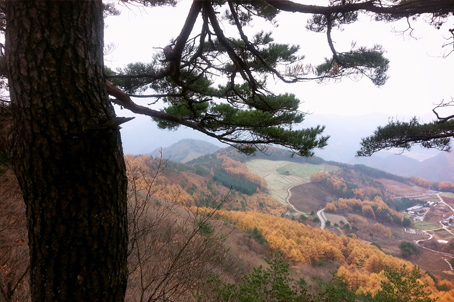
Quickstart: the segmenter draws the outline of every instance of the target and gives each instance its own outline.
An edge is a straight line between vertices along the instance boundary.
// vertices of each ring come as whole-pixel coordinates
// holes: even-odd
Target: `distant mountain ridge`
[[[385,125],[389,119],[388,115],[377,113],[366,114],[368,115],[354,116],[346,116],[315,114],[307,114],[303,123],[298,128],[314,127],[318,125],[326,125],[323,135],[329,135],[330,137],[328,144],[325,148],[314,150],[316,156],[318,156],[326,160],[346,163],[350,162],[360,148],[361,138],[371,135],[378,125]],[[183,139],[193,139],[206,141],[224,148],[228,146],[200,132],[185,127],[181,127],[176,131],[170,131],[161,129],[157,127],[155,122],[144,116],[138,116],[132,121],[124,124],[121,130],[123,150],[125,154],[150,154],[151,151],[161,147],[167,147]],[[410,157],[419,160],[423,160],[436,155],[436,152],[425,149],[420,149],[415,147],[409,152],[404,154]],[[399,119],[405,119],[405,117],[399,117]]]
[[[435,182],[446,181],[454,182],[454,153],[450,152],[440,152],[439,154],[423,161],[418,161],[407,156],[394,154],[384,157],[374,156],[367,158],[357,158],[348,162],[351,164],[361,164],[388,172],[394,174],[407,177],[415,176],[424,178],[424,179]]]
[[[454,182],[454,154],[449,152],[440,152],[439,154],[423,161],[419,161],[413,158],[404,155],[380,153],[371,157],[365,157],[352,159],[349,164],[355,165],[359,164],[393,174],[405,177],[418,176],[433,182],[447,181]],[[202,156],[214,153],[219,151],[241,162],[248,160],[247,156],[236,152],[231,148],[223,148],[203,140],[193,139],[183,139],[168,147],[156,149],[148,155],[155,156],[160,156],[161,152],[164,159],[169,159],[175,162],[187,163]],[[276,159],[275,157],[291,157],[291,154],[283,149],[270,147],[270,154],[263,154],[259,152],[255,155],[255,158]],[[297,161],[312,163],[317,164],[326,160],[315,156],[307,159],[301,158]]]
[[[178,162],[185,163],[192,160],[204,155],[212,153],[217,151],[222,148],[208,142],[202,140],[190,139],[184,139],[168,147],[164,148],[160,148],[156,149],[148,155],[155,156],[161,156],[162,153],[162,159],[169,159],[173,161]]]
[[[384,171],[394,174],[407,177],[416,176],[414,174],[417,169],[417,166],[421,163],[417,160],[404,155],[396,155],[392,154],[385,156],[380,156],[376,155],[369,157],[361,157],[353,159],[348,163],[353,164],[361,164]]]
[[[428,159],[418,164],[418,169],[415,176],[426,177],[426,179],[434,181],[447,181],[454,182],[454,153],[450,152],[441,152],[437,156]]]

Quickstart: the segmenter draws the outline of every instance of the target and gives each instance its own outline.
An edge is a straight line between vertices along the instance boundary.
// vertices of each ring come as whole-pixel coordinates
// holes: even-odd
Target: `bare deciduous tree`
[[[222,244],[224,234],[215,230],[210,219],[217,209],[213,209],[209,214],[193,212],[177,204],[179,193],[177,193],[168,200],[155,195],[155,188],[157,180],[165,167],[165,162],[160,159],[154,161],[156,165],[155,170],[145,172],[139,167],[128,165],[129,183],[128,213],[129,217],[129,235],[130,239],[128,260],[129,276],[126,298],[131,301],[192,301],[192,296],[191,292],[217,268],[227,258],[227,251]]]

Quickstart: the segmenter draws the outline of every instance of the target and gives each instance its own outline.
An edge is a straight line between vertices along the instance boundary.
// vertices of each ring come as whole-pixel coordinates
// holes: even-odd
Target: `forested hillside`
[[[404,280],[410,284],[406,290],[422,290],[415,296],[442,301],[454,301],[454,285],[442,270],[433,270],[424,263],[424,259],[432,259],[433,253],[419,248],[417,253],[404,254],[398,245],[403,242],[399,229],[413,223],[402,210],[419,203],[411,199],[406,200],[396,199],[392,185],[417,192],[425,192],[433,183],[417,177],[407,179],[363,166],[353,166],[311,158],[292,157],[284,150],[270,149],[270,155],[259,154],[250,158],[229,148],[203,156],[184,164],[157,157],[127,155],[129,213],[129,233],[130,239],[128,265],[130,271],[127,295],[129,302],[144,299],[161,302],[167,299],[182,301],[225,301],[225,291],[258,290],[254,295],[265,295],[266,289],[278,280],[268,276],[285,277],[282,286],[288,286],[286,296],[299,297],[297,301],[338,301],[340,293],[349,297],[346,301],[382,301],[380,296],[389,294],[387,285]],[[1,251],[0,292],[5,301],[26,301],[29,297],[24,213],[14,178],[5,166],[1,171],[2,212]],[[271,180],[280,177],[296,177],[297,183],[287,185],[288,196],[280,202],[269,195]],[[252,172],[248,163],[252,160],[272,167],[277,161],[273,178],[264,178]],[[320,221],[315,212],[324,208],[327,220],[325,230],[320,229]],[[259,290],[248,283],[249,278],[259,278],[263,288]],[[454,185],[446,182],[437,184],[439,189],[451,190]],[[282,254],[273,257],[273,253],[278,251]]]
[[[291,262],[298,265],[307,263],[317,266],[323,266],[330,262],[336,269],[336,275],[343,278],[356,293],[370,293],[375,294],[381,287],[381,282],[386,280],[384,273],[385,267],[396,271],[405,266],[409,273],[413,267],[411,263],[386,254],[375,245],[368,244],[352,236],[350,237],[340,236],[296,222],[266,214],[247,212],[231,212],[222,210],[217,212],[216,216],[233,222],[246,230],[258,229],[273,250],[282,251]],[[454,289],[454,284],[450,282],[437,280],[429,275],[426,275],[419,280],[427,285],[432,297],[442,297],[442,301],[454,301],[454,295],[445,291]]]
[[[219,153],[210,155],[204,156],[203,162],[194,161],[190,164],[183,164],[165,160],[161,158],[154,158],[145,155],[141,156],[125,156],[129,169],[141,168],[146,173],[151,173],[157,169],[163,169],[156,181],[157,188],[160,196],[171,196],[179,191],[178,203],[188,206],[217,206],[212,204],[212,197],[226,196],[221,207],[232,210],[251,210],[280,215],[286,209],[267,194],[266,184],[262,178],[248,171],[244,164]]]
[[[201,213],[200,196],[229,196],[221,202],[204,203],[209,206],[204,211],[211,214],[213,206],[217,208],[213,218],[221,220],[223,225],[236,226],[248,233],[262,247],[276,251],[283,251],[284,259],[293,265],[291,271],[309,287],[311,294],[322,294],[325,287],[319,283],[329,284],[332,280],[332,276],[327,275],[327,269],[346,282],[358,301],[367,296],[377,294],[388,280],[385,273],[386,269],[397,271],[404,269],[407,275],[414,267],[411,262],[418,262],[414,255],[405,259],[398,248],[395,230],[400,228],[409,221],[400,211],[403,207],[391,197],[395,194],[387,189],[385,180],[408,186],[423,183],[422,179],[408,179],[363,166],[353,166],[331,162],[328,163],[319,158],[293,158],[284,151],[272,152],[268,155],[260,154],[251,158],[228,148],[200,157],[183,165],[169,162],[163,173],[161,182],[166,183],[176,182],[181,184],[180,189],[187,205],[193,205],[191,210]],[[294,169],[277,169],[277,174],[284,176],[295,173],[304,179],[305,175],[301,169],[309,169],[310,173],[304,183],[291,189],[307,186],[318,187],[320,194],[332,197],[327,203],[325,197],[300,213],[271,199],[262,199],[266,194],[270,185],[262,178],[248,170],[248,161],[257,160],[264,164],[272,160],[293,163]],[[454,285],[441,277],[436,277],[431,274],[418,277],[426,286],[431,298],[439,297],[444,301],[454,301],[454,296],[450,292]],[[333,222],[324,230],[319,229],[320,224],[313,212],[324,207],[330,212],[344,217],[345,221]],[[150,161],[144,157],[130,157],[127,162]],[[326,171],[327,164],[337,168]],[[390,242],[394,247],[381,245],[385,242]],[[290,199],[291,203],[299,196],[295,194]],[[300,203],[295,202],[295,206],[298,210]]]

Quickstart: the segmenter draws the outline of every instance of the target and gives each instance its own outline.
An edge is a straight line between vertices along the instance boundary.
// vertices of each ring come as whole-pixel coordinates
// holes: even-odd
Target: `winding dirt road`
[[[327,220],[325,215],[324,212],[325,208],[322,209],[318,211],[317,210],[317,215],[320,220],[321,224],[320,228],[323,229],[325,229],[326,223]]]

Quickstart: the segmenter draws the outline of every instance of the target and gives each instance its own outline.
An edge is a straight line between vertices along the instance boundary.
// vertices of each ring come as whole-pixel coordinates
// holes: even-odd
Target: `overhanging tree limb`
[[[319,14],[323,15],[359,11],[365,11],[380,14],[386,14],[399,17],[399,16],[404,17],[421,14],[431,13],[432,14],[448,14],[453,12],[452,1],[448,0],[433,0],[429,1],[425,0],[403,1],[399,4],[395,5],[395,1],[380,1],[374,0],[357,3],[348,3],[344,5],[323,6],[307,5],[287,0],[265,0],[267,3],[276,8],[283,11],[304,13],[307,14]]]
[[[298,100],[292,95],[273,95],[266,87],[266,75],[271,74],[285,82],[291,82],[331,78],[340,78],[346,75],[367,74],[378,86],[384,83],[388,61],[384,59],[379,49],[366,50],[362,49],[340,54],[338,58],[342,72],[332,72],[331,67],[318,69],[315,77],[306,77],[306,71],[296,68],[294,73],[281,74],[275,66],[282,64],[294,64],[300,60],[295,54],[299,48],[272,43],[271,34],[259,33],[251,41],[243,32],[243,24],[253,8],[259,11],[258,15],[272,18],[275,12],[269,12],[265,2],[236,3],[228,2],[229,12],[226,16],[236,28],[240,38],[230,38],[225,35],[216,10],[218,4],[207,1],[194,1],[182,30],[176,41],[164,50],[164,61],[156,57],[153,65],[148,66],[143,64],[130,65],[123,72],[127,78],[129,73],[140,75],[165,75],[161,78],[151,77],[129,84],[121,80],[122,74],[116,76],[114,84],[131,94],[140,89],[153,88],[168,107],[159,111],[134,104],[126,94],[121,95],[124,101],[123,106],[137,113],[146,114],[158,120],[158,126],[165,128],[175,128],[179,125],[184,125],[230,144],[250,144],[254,146],[261,143],[276,143],[302,154],[312,155],[308,148],[321,147],[326,143],[326,137],[317,138],[316,133],[321,134],[322,127],[306,129],[307,133],[291,130],[293,126],[303,121],[304,114],[298,112]],[[198,46],[195,38],[189,38],[198,15],[202,15],[202,25]],[[213,80],[216,76],[226,82],[215,87]],[[345,16],[342,21],[350,22],[351,17]],[[333,49],[333,55],[338,54]],[[148,68],[153,72],[146,72]]]
[[[135,104],[129,96],[111,83],[106,81],[107,92],[116,99],[112,101],[135,113],[149,116],[162,122],[168,122],[189,127],[237,148],[243,151],[254,151],[248,147],[261,150],[265,147],[260,145],[273,144],[277,144],[295,151],[302,156],[309,156],[313,154],[311,150],[315,148],[321,148],[325,146],[329,136],[319,137],[324,128],[319,126],[302,130],[289,130],[278,126],[286,120],[278,117],[267,120],[265,118],[259,121],[246,119],[243,118],[240,112],[236,112],[230,117],[225,116],[221,119],[216,117],[198,122],[191,121],[181,117]],[[241,144],[249,145],[246,149],[242,149]],[[233,118],[236,122],[228,121]],[[232,127],[233,123],[237,126]]]
[[[362,139],[361,144],[361,148],[357,153],[358,156],[370,156],[374,153],[384,149],[399,148],[403,150],[410,150],[413,145],[418,144],[426,148],[434,148],[443,151],[450,151],[450,140],[454,135],[454,122],[453,120],[442,123],[435,122],[427,124],[420,124],[417,118],[412,118],[409,122],[395,121],[390,121],[385,127],[379,127],[372,136]]]

